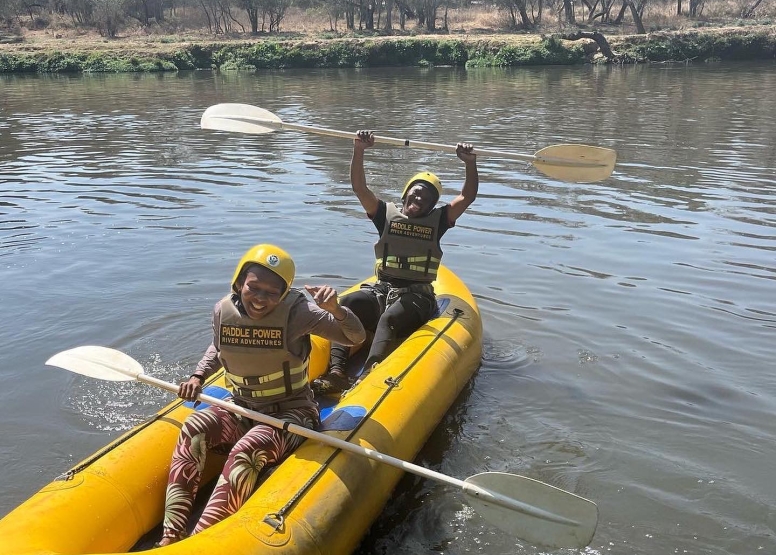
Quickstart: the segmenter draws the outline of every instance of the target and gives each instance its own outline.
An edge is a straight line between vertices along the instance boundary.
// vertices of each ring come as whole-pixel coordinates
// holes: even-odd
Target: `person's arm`
[[[337,291],[328,285],[320,286],[305,286],[305,288],[312,297],[316,305],[308,304],[309,310],[308,319],[304,327],[307,329],[307,333],[313,333],[336,343],[348,346],[360,344],[366,339],[366,332],[359,318],[350,309],[339,305]]]
[[[197,365],[196,369],[193,376],[201,376],[201,381],[205,381],[208,377],[212,375],[222,366],[218,355],[218,351],[214,343],[211,343],[202,358]]]
[[[364,150],[374,145],[374,134],[369,131],[359,130],[354,141],[353,153],[350,168],[351,185],[354,192],[369,217],[372,218],[377,210],[378,200],[372,191],[367,187],[364,166]]]
[[[479,180],[476,162],[476,154],[472,153],[473,145],[466,143],[457,143],[456,154],[465,164],[465,180],[461,192],[450,204],[448,208],[448,217],[451,228],[456,221],[472,203],[476,198],[478,191]]]
[[[218,356],[218,350],[215,345],[216,321],[219,319],[216,313],[220,311],[220,303],[218,303],[214,309],[212,319],[212,325],[214,336],[213,341],[208,348],[199,362],[194,372],[187,381],[181,383],[179,387],[178,396],[188,401],[194,401],[202,391],[202,386],[207,378],[215,373],[221,366],[220,360]]]

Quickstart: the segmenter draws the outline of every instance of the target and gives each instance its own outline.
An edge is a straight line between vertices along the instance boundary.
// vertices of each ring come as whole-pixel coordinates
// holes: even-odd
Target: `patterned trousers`
[[[263,424],[259,424],[215,406],[192,413],[184,422],[173,454],[167,487],[162,537],[181,538],[186,535],[187,526],[204,467],[208,450],[229,453],[226,463],[207,504],[192,533],[195,534],[236,512],[254,491],[261,471],[267,466],[279,463],[305,440],[301,436]],[[273,417],[312,429],[318,422],[318,408],[304,407],[273,413]]]

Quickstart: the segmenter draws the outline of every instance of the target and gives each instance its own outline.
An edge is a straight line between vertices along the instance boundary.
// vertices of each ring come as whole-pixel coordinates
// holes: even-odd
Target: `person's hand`
[[[354,149],[363,151],[364,150],[371,147],[375,145],[374,132],[367,130],[358,130],[354,139]]]
[[[202,381],[196,377],[192,376],[186,381],[181,383],[179,387],[178,394],[179,397],[187,401],[196,401],[200,393],[202,393]]]
[[[472,144],[468,143],[457,143],[456,148],[456,154],[463,162],[468,163],[476,162],[476,155],[473,151],[474,148]]]
[[[305,288],[312,297],[315,303],[321,308],[332,314],[338,320],[343,320],[347,315],[343,308],[338,304],[338,295],[336,290],[328,285],[318,286],[311,286],[305,285]]]

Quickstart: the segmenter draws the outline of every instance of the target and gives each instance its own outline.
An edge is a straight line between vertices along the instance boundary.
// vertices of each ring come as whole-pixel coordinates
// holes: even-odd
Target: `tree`
[[[382,29],[390,34],[392,33],[392,18],[393,14],[394,0],[386,0],[385,3],[386,13],[386,17],[385,22]]]
[[[110,38],[115,38],[121,26],[124,22],[125,12],[124,0],[94,0],[94,21],[101,35]]]
[[[164,8],[162,0],[133,0],[127,3],[126,10],[127,15],[136,19],[144,26],[148,26],[152,19],[156,21],[164,21]]]
[[[323,7],[324,11],[328,17],[331,31],[336,31],[339,19],[345,16],[348,2],[348,0],[322,0],[321,6]],[[298,2],[294,5],[298,6]]]
[[[756,0],[752,5],[746,8],[742,11],[741,17],[747,19],[753,17],[762,0]]]
[[[223,3],[221,0],[199,0],[199,4],[206,16],[209,33],[217,34],[222,34],[230,31],[232,19],[228,4]]]
[[[95,6],[91,0],[63,0],[59,5],[62,11],[61,13],[69,15],[74,25],[78,26],[87,25],[91,25],[93,22],[93,15],[95,11]]]
[[[609,61],[616,60],[617,56],[612,50],[608,42],[603,34],[597,31],[592,32],[576,31],[577,32],[560,35],[560,39],[575,41],[582,39],[589,39],[594,41],[601,52]]]
[[[630,9],[638,34],[646,34],[645,28],[643,24],[642,17],[643,11],[646,4],[646,0],[638,0],[638,4],[633,0],[625,0],[625,3]]]
[[[432,32],[436,30],[436,22],[438,9],[441,4],[441,0],[411,0],[410,4],[414,9],[419,26],[424,27],[427,31]]]
[[[593,23],[595,20],[600,18],[601,23],[611,23],[611,10],[616,0],[595,0],[595,2],[591,4],[588,0],[582,0],[584,7],[585,5],[588,9],[589,14],[587,19],[588,23]]]
[[[364,28],[367,30],[374,30],[374,14],[376,6],[375,0],[359,0],[359,14],[360,28]]]
[[[238,6],[245,10],[248,17],[251,28],[251,32],[254,34],[258,34],[258,27],[259,13],[261,9],[261,0],[238,0]]]
[[[572,24],[572,25],[576,24],[573,0],[563,0],[563,5],[567,23]]]
[[[355,12],[356,4],[351,0],[346,0],[345,13],[346,26],[348,30],[355,30]]]
[[[497,0],[496,5],[508,12],[510,20],[510,26],[512,29],[525,28],[531,28],[534,26],[534,22],[527,13],[527,9],[526,0]],[[517,18],[518,14],[520,17],[520,22]]]

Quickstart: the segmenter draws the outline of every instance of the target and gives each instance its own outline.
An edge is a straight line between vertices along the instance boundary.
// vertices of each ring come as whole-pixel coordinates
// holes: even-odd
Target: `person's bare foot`
[[[171,536],[163,536],[159,541],[154,544],[155,548],[167,546],[178,542],[182,538]]]

